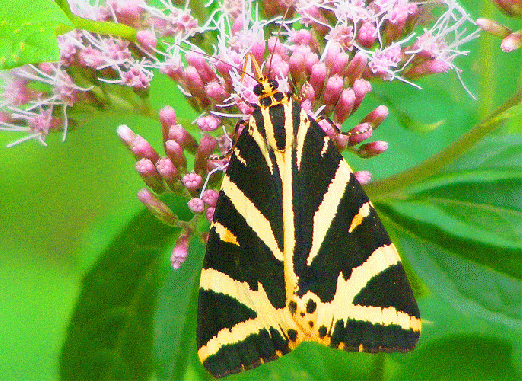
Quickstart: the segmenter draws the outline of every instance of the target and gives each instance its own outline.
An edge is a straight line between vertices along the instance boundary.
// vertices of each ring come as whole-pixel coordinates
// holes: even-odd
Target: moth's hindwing
[[[346,162],[316,121],[307,116],[298,103],[286,97],[281,101],[273,101],[270,105],[258,106],[237,141],[222,185],[211,228],[201,278],[198,307],[197,338],[198,355],[206,368],[216,378],[252,368],[286,354],[303,341],[315,341],[333,347],[353,351],[377,352],[407,351],[413,349],[420,335],[420,314],[396,250],[384,229],[372,205]]]

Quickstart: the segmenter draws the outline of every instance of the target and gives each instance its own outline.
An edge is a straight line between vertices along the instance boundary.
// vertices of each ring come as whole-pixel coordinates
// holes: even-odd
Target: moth
[[[210,231],[200,281],[197,317],[197,346],[199,358],[210,374],[220,377],[254,368],[288,353],[304,341],[314,341],[330,347],[362,352],[404,352],[414,348],[420,336],[421,325],[420,314],[397,251],[380,221],[374,208],[343,157],[316,121],[303,110],[298,100],[278,89],[278,83],[263,75],[252,56],[257,83],[253,91],[259,98],[253,113],[237,139],[223,180]]]

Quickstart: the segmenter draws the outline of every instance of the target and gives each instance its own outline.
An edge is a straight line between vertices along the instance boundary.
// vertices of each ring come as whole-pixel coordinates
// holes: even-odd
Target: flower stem
[[[401,193],[412,184],[421,182],[435,174],[461,156],[487,135],[491,133],[501,126],[504,119],[509,117],[507,111],[518,104],[522,101],[522,90],[520,90],[482,122],[478,124],[469,131],[463,134],[459,139],[439,153],[410,169],[385,179],[369,183],[365,188],[368,194],[373,201],[381,200]]]
[[[56,3],[73,23],[75,28],[104,35],[109,35],[123,38],[133,42],[136,42],[136,30],[129,26],[122,24],[111,22],[101,22],[82,18],[73,14],[67,1],[65,0],[57,0]],[[70,30],[60,28],[59,33],[65,33]]]

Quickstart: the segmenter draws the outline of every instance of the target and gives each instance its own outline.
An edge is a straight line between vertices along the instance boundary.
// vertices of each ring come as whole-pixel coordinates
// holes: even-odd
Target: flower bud
[[[320,119],[318,122],[318,123],[321,128],[330,138],[334,138],[337,133],[337,131],[334,125],[329,120],[325,119]]]
[[[215,63],[216,69],[220,75],[224,78],[226,83],[230,85],[231,79],[230,72],[233,68],[233,67],[230,63],[226,62],[223,60],[219,60]],[[227,61],[240,63],[242,61],[237,53],[232,52],[233,53],[230,53],[236,55],[232,57],[228,57]]]
[[[208,207],[206,210],[206,217],[208,221],[212,223],[213,221],[213,217],[215,212],[215,208],[213,207]]]
[[[302,99],[311,101],[312,103],[315,99],[315,91],[313,87],[308,83],[305,83],[301,88],[301,95]]]
[[[146,71],[142,68],[138,66],[134,66],[126,71],[122,71],[122,82],[127,86],[131,87],[136,90],[141,90],[148,89],[150,85],[150,82],[152,78],[152,74]]]
[[[183,176],[182,181],[186,188],[190,191],[195,191],[200,188],[202,184],[202,180],[201,176],[196,173],[192,172]]]
[[[358,155],[363,158],[369,158],[377,155],[381,153],[386,151],[388,148],[388,143],[384,141],[376,141],[374,142],[362,145],[358,151]]]
[[[154,194],[147,188],[142,188],[137,194],[138,199],[141,201],[154,216],[164,223],[170,226],[178,226],[179,221],[177,217],[168,206],[164,203]]]
[[[159,118],[162,128],[162,132],[163,140],[164,142],[168,140],[168,133],[171,126],[176,124],[177,120],[174,108],[170,106],[165,106],[159,110]]]
[[[217,128],[221,126],[221,119],[218,117],[213,115],[209,115],[207,116],[201,117],[197,119],[196,123],[199,128],[203,131],[213,131],[217,129]]]
[[[333,45],[328,51],[326,59],[326,64],[329,69],[329,75],[332,76],[335,74],[339,75],[343,75],[345,69],[348,65],[349,60],[349,56],[343,51],[341,49],[339,45]]]
[[[507,37],[512,31],[511,29],[490,19],[477,19],[476,22],[479,27],[485,31],[493,35],[498,37],[503,38]]]
[[[167,140],[165,143],[165,151],[167,155],[174,165],[180,170],[185,170],[187,162],[184,152],[183,148],[174,140]]]
[[[160,175],[157,171],[152,161],[146,158],[142,158],[136,162],[136,170],[140,175],[140,176],[147,186],[149,186],[153,191],[157,193],[161,193],[165,190],[163,181]]]
[[[290,71],[290,67],[286,59],[282,58],[282,55],[276,54],[271,57],[270,62],[270,68],[269,75],[271,79],[288,77]]]
[[[315,44],[316,42],[312,34],[309,30],[305,29],[299,29],[290,39],[294,44],[299,45],[305,45],[310,46]]]
[[[178,181],[178,170],[169,158],[160,158],[155,164],[156,169],[157,171],[166,183],[170,189],[174,191],[177,190]]]
[[[353,173],[358,182],[362,185],[366,184],[367,183],[371,180],[372,176],[370,172],[366,171],[358,171]]]
[[[328,79],[323,97],[323,101],[326,106],[334,106],[337,101],[338,100],[343,89],[343,78],[338,75],[334,75]]]
[[[216,206],[219,195],[219,194],[216,190],[212,189],[207,189],[202,193],[201,197],[204,202],[208,205],[214,207]]]
[[[213,152],[217,145],[217,140],[213,137],[206,134],[202,136],[202,137],[195,155],[194,168],[194,172],[202,173],[206,172],[207,168],[207,160]]]
[[[182,147],[194,153],[197,148],[197,142],[195,138],[183,128],[179,123],[170,127],[168,135],[168,139],[174,140]]]
[[[298,82],[302,82],[304,80],[306,72],[305,71],[305,57],[300,51],[296,50],[291,56],[289,62],[289,66],[291,75],[294,81]]]
[[[226,91],[226,90],[224,86],[220,84],[217,80],[215,80],[210,82],[205,85],[205,94],[212,100],[216,103],[219,104],[221,103],[231,95]]]
[[[513,33],[512,33],[502,40],[501,46],[501,50],[505,52],[510,52],[515,50],[521,47],[522,45],[522,31],[518,31]]]
[[[281,42],[277,37],[273,36],[269,38],[267,43],[268,49],[273,55],[277,55],[286,56],[287,54],[287,49]]]
[[[136,38],[139,43],[141,47],[148,51],[152,51],[156,46],[157,42],[157,38],[155,36],[153,31],[151,30],[141,30],[136,33]]]
[[[349,142],[350,146],[353,146],[371,137],[373,132],[372,128],[370,124],[371,123],[361,123],[356,126],[352,129],[350,130],[349,135]]]
[[[327,70],[326,66],[323,62],[319,62],[312,66],[310,77],[310,83],[314,89],[316,95],[321,94],[326,80]]]
[[[354,83],[352,87],[355,93],[356,99],[353,112],[355,112],[364,99],[367,94],[372,91],[372,87],[370,83],[370,82],[367,81],[362,79],[357,79]]]
[[[204,83],[200,75],[200,74],[196,68],[192,66],[189,66],[184,69],[183,75],[183,79],[188,91],[201,102],[205,103],[206,97],[204,90]]]
[[[154,149],[144,138],[139,135],[136,135],[132,143],[131,151],[139,158],[144,158],[148,159],[153,162],[156,162],[160,157],[158,153]]]
[[[374,130],[387,118],[389,113],[388,108],[388,107],[384,105],[381,105],[376,108],[361,121],[361,123],[369,123],[372,129]]]
[[[348,78],[351,85],[358,79],[360,78],[364,70],[368,68],[368,57],[366,53],[362,52],[357,52],[353,58],[350,62],[348,68],[346,72]]]
[[[243,28],[244,24],[244,20],[243,17],[236,17],[233,22],[232,27],[232,33],[235,34],[239,33]]]
[[[187,204],[190,210],[194,213],[198,214],[203,212],[204,210],[204,203],[202,199],[198,198],[192,198]]]
[[[337,149],[341,152],[347,148],[349,144],[349,137],[347,134],[339,133],[332,138]]]
[[[503,12],[509,16],[520,18],[522,18],[522,1],[520,0],[492,0],[500,9]]]
[[[126,125],[119,125],[117,129],[117,135],[124,144],[132,151],[132,144],[137,135]]]
[[[342,92],[340,97],[335,107],[335,121],[341,124],[351,115],[356,99],[355,92],[351,89],[344,89]]]
[[[183,78],[184,73],[183,69],[183,65],[179,57],[174,58],[169,58],[165,61],[161,67],[160,71],[165,74],[169,76],[173,81],[180,82]]]
[[[377,30],[374,24],[370,22],[363,22],[359,29],[357,35],[357,39],[360,45],[366,48],[372,47],[376,40],[377,36]]]
[[[258,62],[262,62],[265,52],[266,48],[265,43],[264,41],[260,41],[258,42],[254,42],[254,43],[251,48],[250,51]]]
[[[180,234],[173,249],[170,260],[171,264],[174,269],[179,269],[182,264],[187,258],[190,239],[192,231],[189,229],[184,229]]]
[[[319,62],[318,54],[310,52],[309,53],[305,55],[305,66],[307,75],[310,76],[311,72],[313,66]]]
[[[301,104],[302,111],[303,109],[307,114],[311,115],[313,114],[312,109],[312,101],[308,99],[305,99]]]
[[[448,72],[451,66],[446,62],[439,59],[429,59],[431,60],[426,60],[417,65],[412,67],[405,73],[405,77],[409,79],[417,79],[423,76],[431,74],[442,73]]]
[[[188,52],[186,55],[187,64],[195,68],[201,79],[204,83],[208,83],[217,79],[216,75],[212,69],[207,62],[204,55],[196,52]]]

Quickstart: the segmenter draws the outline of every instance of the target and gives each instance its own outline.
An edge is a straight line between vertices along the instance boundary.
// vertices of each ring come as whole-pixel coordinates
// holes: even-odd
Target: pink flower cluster
[[[178,267],[186,254],[188,237],[197,230],[197,222],[202,215],[211,220],[216,206],[218,177],[210,174],[226,169],[229,151],[233,143],[231,135],[240,133],[238,119],[248,119],[257,100],[252,90],[256,82],[245,56],[252,54],[266,75],[277,80],[281,91],[292,91],[307,112],[315,117],[340,150],[346,149],[366,159],[387,150],[388,144],[382,141],[365,142],[389,114],[384,104],[350,125],[347,133],[340,133],[342,126],[358,109],[372,89],[372,82],[398,80],[408,83],[423,76],[455,70],[459,74],[453,59],[466,53],[460,50],[461,45],[477,36],[476,32],[466,32],[466,24],[474,23],[455,0],[412,1],[402,0],[267,0],[258,3],[248,0],[226,1],[207,14],[209,19],[201,23],[191,16],[191,8],[201,10],[202,4],[196,1],[184,7],[177,7],[169,0],[160,0],[159,8],[140,0],[107,0],[104,6],[94,6],[86,0],[78,0],[70,7],[77,15],[94,20],[121,23],[136,30],[136,43],[116,37],[78,30],[59,37],[61,59],[57,63],[26,66],[12,71],[4,78],[4,93],[1,105],[0,130],[26,131],[28,135],[13,143],[35,138],[43,144],[50,130],[67,129],[67,121],[75,121],[76,110],[113,108],[120,107],[123,113],[145,109],[148,88],[156,70],[167,75],[185,94],[189,104],[202,115],[191,125],[182,125],[177,121],[174,109],[166,105],[159,113],[162,131],[164,153],[160,155],[147,141],[126,126],[119,126],[118,135],[136,157],[136,170],[150,189],[141,190],[137,196],[162,221],[184,228],[173,254],[173,264]],[[182,223],[156,195],[166,191],[180,194],[190,199],[188,206],[196,215],[190,223]],[[361,183],[369,181],[371,175],[364,171],[356,174]],[[35,82],[47,84],[49,91],[34,90]],[[193,168],[188,166],[187,156],[193,157]],[[112,102],[124,96],[127,102]],[[438,17],[432,15],[435,6]]]

